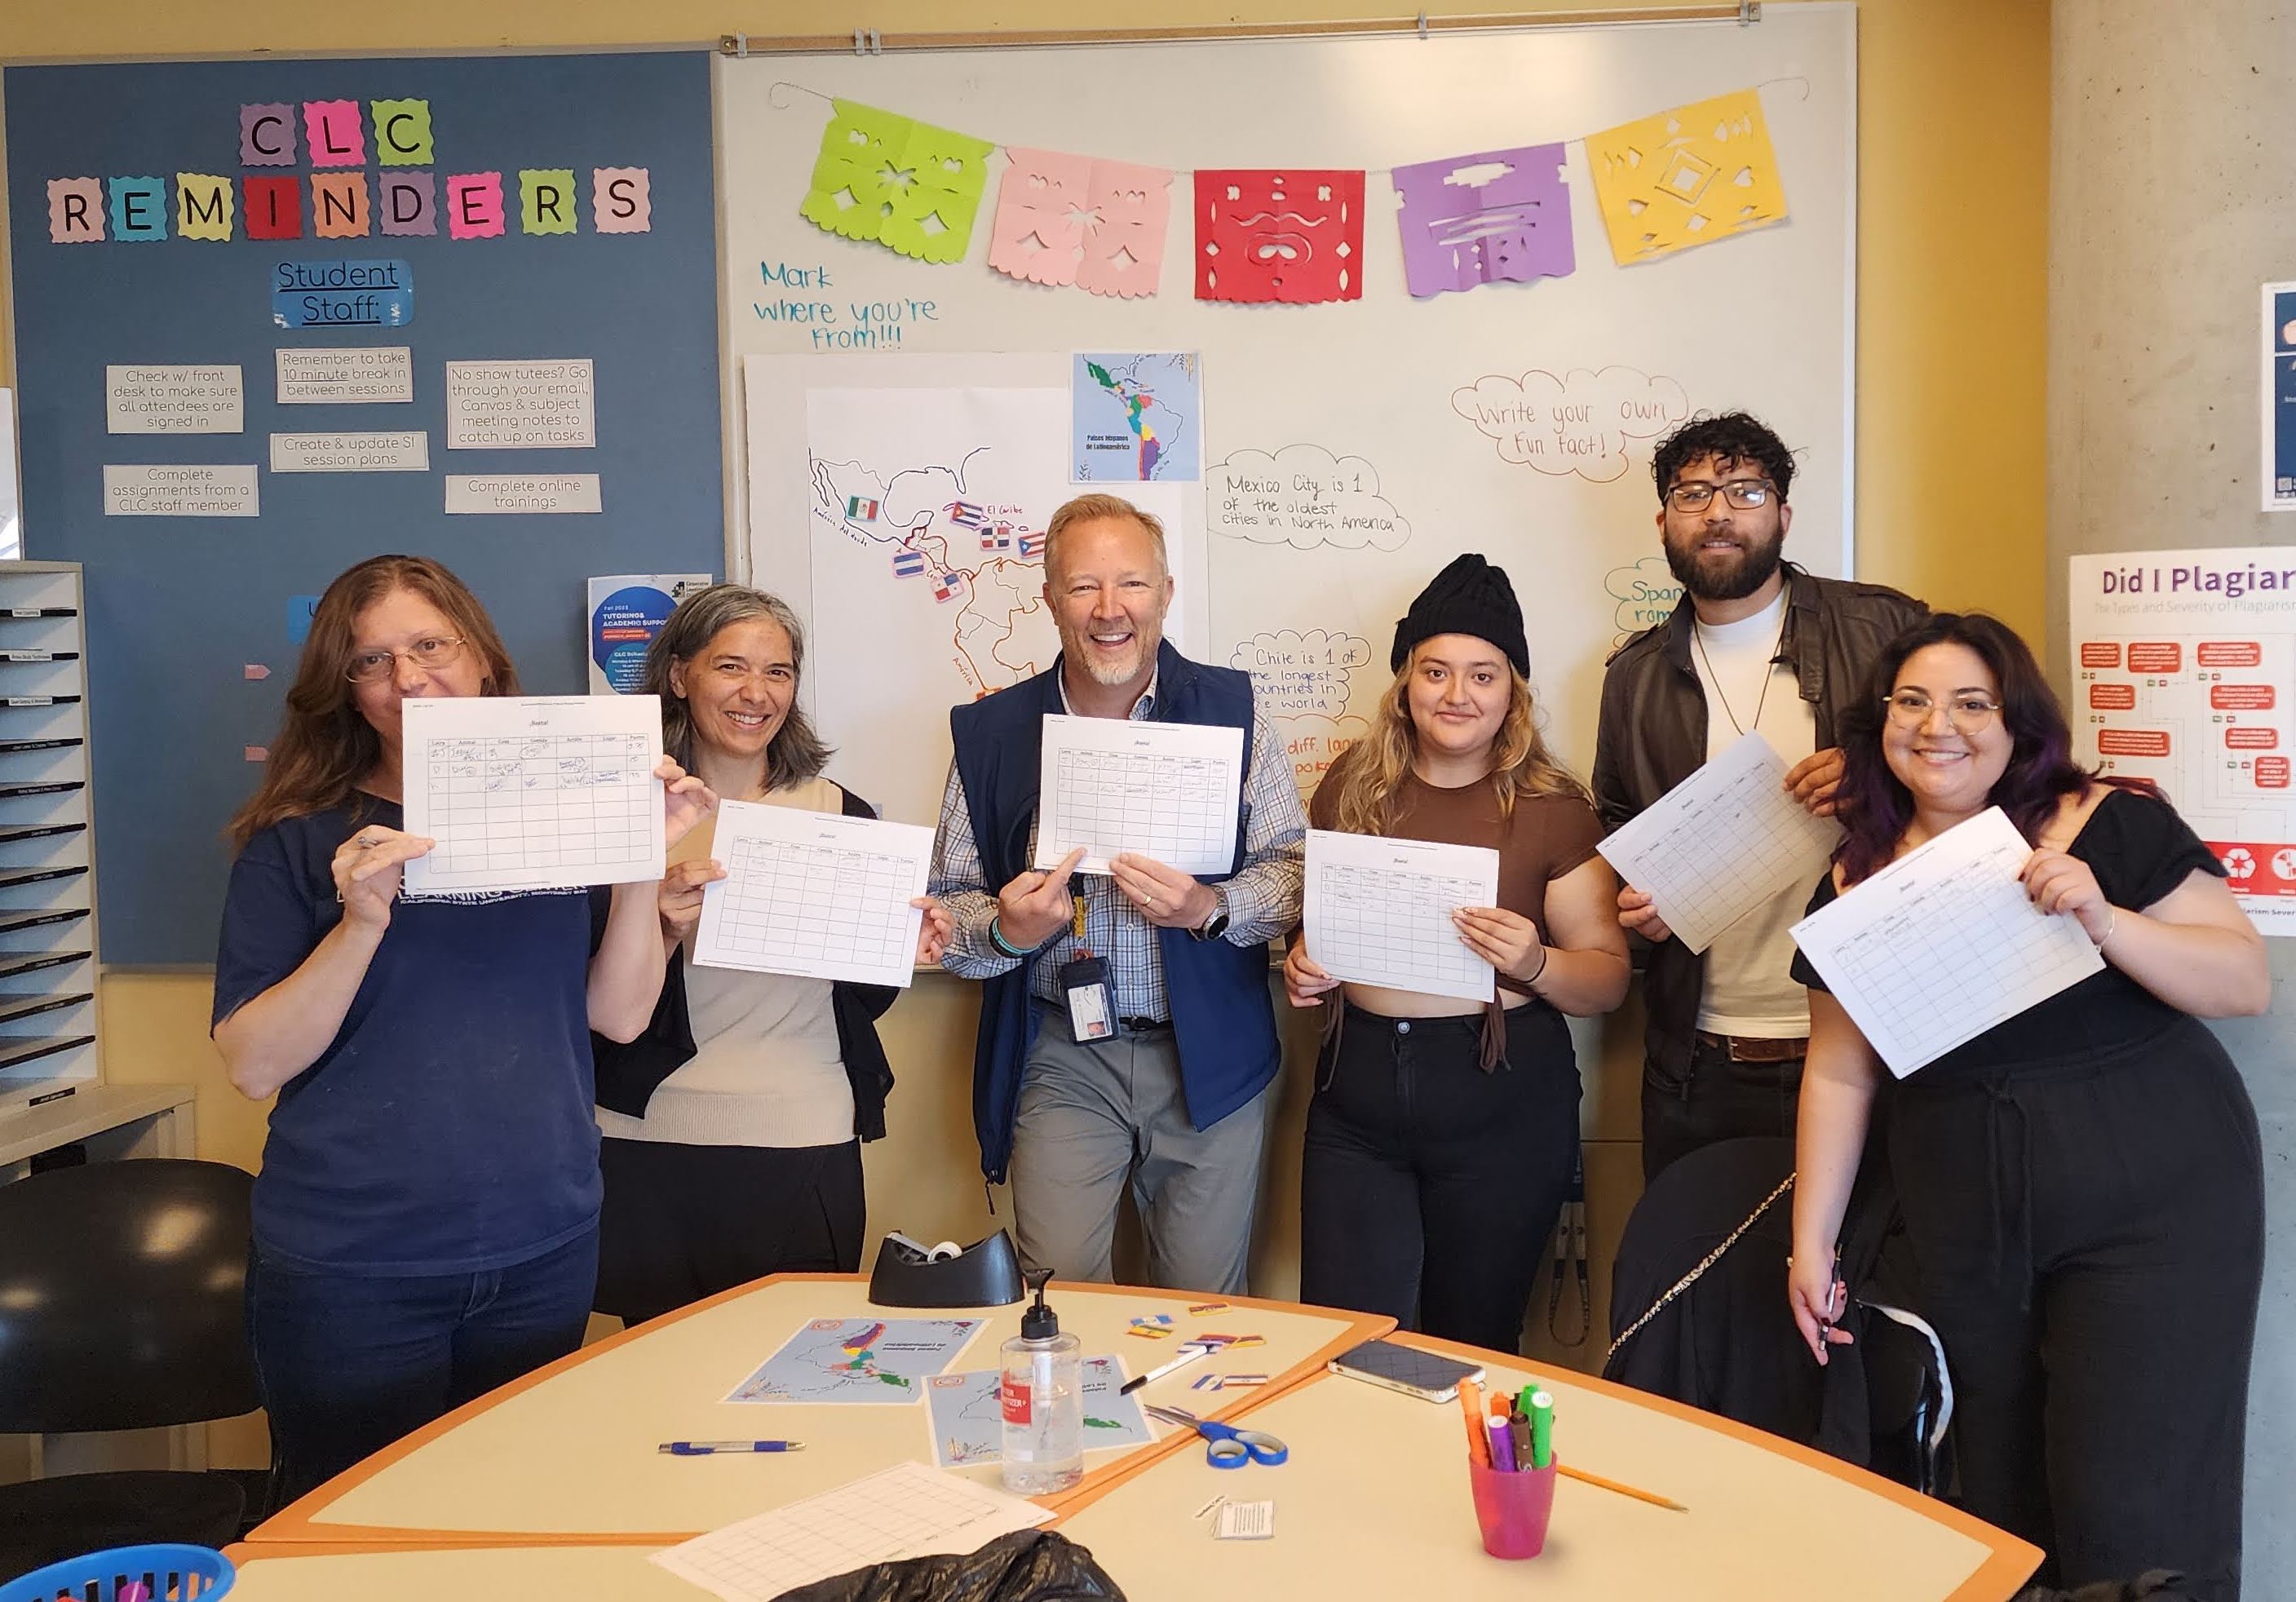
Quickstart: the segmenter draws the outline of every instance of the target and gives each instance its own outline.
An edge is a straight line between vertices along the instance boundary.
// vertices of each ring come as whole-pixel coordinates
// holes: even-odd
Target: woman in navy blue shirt
[[[590,1030],[627,1040],[647,1024],[667,963],[653,884],[619,886],[595,950],[582,890],[404,896],[402,867],[433,843],[402,831],[402,698],[518,694],[515,672],[484,610],[455,575],[426,558],[381,555],[342,573],[321,597],[260,789],[233,821],[234,862],[219,942],[213,1036],[234,1086],[253,1099],[277,1094],[255,1193],[248,1315],[283,1493],[298,1496],[427,1421],[579,1345],[594,1281],[600,1185],[592,1113]],[[665,760],[671,842],[712,803],[705,786]]]

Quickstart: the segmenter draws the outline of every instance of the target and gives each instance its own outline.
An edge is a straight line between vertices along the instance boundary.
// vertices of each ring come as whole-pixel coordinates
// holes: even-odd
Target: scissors
[[[1288,1459],[1288,1445],[1277,1437],[1262,1432],[1239,1429],[1215,1421],[1200,1418],[1184,1409],[1152,1404],[1143,1410],[1162,1421],[1193,1429],[1208,1440],[1207,1460],[1212,1468],[1234,1469],[1254,1463],[1269,1466],[1280,1466]]]

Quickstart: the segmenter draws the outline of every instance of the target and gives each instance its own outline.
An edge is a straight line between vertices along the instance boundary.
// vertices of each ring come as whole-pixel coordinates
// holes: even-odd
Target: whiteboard
[[[1073,351],[1188,350],[1201,356],[1204,480],[1185,508],[1205,566],[1201,657],[1256,670],[1306,785],[1385,692],[1393,624],[1427,579],[1458,552],[1479,549],[1508,569],[1526,612],[1535,685],[1556,749],[1583,776],[1591,761],[1603,661],[1617,641],[1670,611],[1675,592],[1658,543],[1647,424],[1634,418],[1742,407],[1766,418],[1799,453],[1788,556],[1824,575],[1851,571],[1856,138],[1854,6],[1774,7],[1755,25],[1693,23],[1373,38],[1288,39],[721,60],[718,84],[732,568],[806,609],[812,593],[811,534],[785,500],[751,507],[749,487],[804,472],[804,441],[761,421],[802,415],[807,384],[883,385],[972,352],[1029,357],[1029,372],[1057,371]],[[798,211],[831,110],[826,96],[852,98],[985,139],[1175,168],[1171,224],[1157,294],[1128,300],[1015,282],[985,265],[1003,155],[997,154],[964,261],[929,265],[819,231]],[[1791,209],[1786,223],[1627,268],[1614,266],[1586,168],[1583,136],[1712,94],[1759,86]],[[1564,140],[1578,267],[1572,275],[1413,300],[1405,288],[1390,168],[1467,152]],[[1362,299],[1316,306],[1245,306],[1194,300],[1190,168],[1286,165],[1366,168]],[[1477,417],[1475,398],[1589,406],[1584,456],[1512,462]],[[1238,538],[1222,502],[1273,483],[1279,502],[1308,481],[1372,516],[1348,530],[1274,530]],[[913,765],[914,793],[938,788],[947,746],[859,716],[822,731],[833,743]],[[760,365],[759,394],[744,393],[742,363],[751,355],[808,358]],[[785,301],[826,308],[835,324],[790,320]],[[840,349],[860,325],[873,349]]]

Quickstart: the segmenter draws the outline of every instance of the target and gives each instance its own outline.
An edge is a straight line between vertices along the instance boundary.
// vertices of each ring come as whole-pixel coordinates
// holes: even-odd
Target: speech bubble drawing
[[[1259,634],[1234,648],[1228,665],[1252,674],[1256,702],[1272,717],[1281,718],[1311,714],[1335,716],[1344,713],[1349,700],[1350,671],[1371,661],[1370,642],[1358,637],[1317,629],[1303,633],[1289,629]]]
[[[1321,445],[1294,443],[1272,453],[1243,449],[1207,468],[1204,477],[1208,527],[1212,533],[1263,544],[1289,545],[1298,548],[1397,549],[1409,538],[1410,524],[1382,494],[1378,470],[1359,456],[1337,456]]]
[[[1690,416],[1686,393],[1676,380],[1612,365],[1595,371],[1576,367],[1561,375],[1534,369],[1517,378],[1489,374],[1452,393],[1453,408],[1493,441],[1501,459],[1553,475],[1577,474],[1595,483],[1613,481],[1628,471],[1628,448],[1632,441],[1653,439]]]
[[[1619,602],[1615,616],[1617,633],[1612,643],[1613,649],[1634,635],[1669,620],[1685,593],[1662,555],[1644,557],[1631,567],[1614,569],[1604,577],[1604,590]]]
[[[1368,723],[1362,717],[1308,715],[1278,719],[1275,723],[1276,735],[1283,741],[1294,768],[1295,781],[1303,800],[1309,798],[1339,754],[1369,732]]]

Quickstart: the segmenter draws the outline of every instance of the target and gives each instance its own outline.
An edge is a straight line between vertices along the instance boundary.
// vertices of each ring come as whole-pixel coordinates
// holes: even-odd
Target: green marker
[[[1532,1466],[1534,1469],[1547,1469],[1553,1463],[1552,1438],[1554,1401],[1550,1393],[1541,1390],[1530,1393],[1528,1410],[1531,1425]]]

